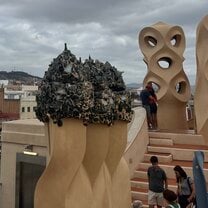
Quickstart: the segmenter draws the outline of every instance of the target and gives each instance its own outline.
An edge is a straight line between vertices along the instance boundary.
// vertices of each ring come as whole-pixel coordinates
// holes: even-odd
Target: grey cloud
[[[195,32],[198,23],[206,13],[207,9],[207,4],[206,0],[197,1],[193,0],[177,0],[173,2],[158,0],[134,0],[130,1],[118,0],[109,0],[105,1],[101,0],[62,0],[58,1],[52,0],[37,1],[27,0],[0,0],[0,50],[1,56],[0,69],[6,69],[18,68],[36,75],[43,76],[44,72],[47,68],[52,59],[62,52],[64,46],[64,42],[67,42],[71,51],[78,57],[87,58],[90,53],[93,59],[98,59],[104,62],[108,61],[119,70],[124,72],[123,76],[126,82],[142,82],[147,71],[146,66],[143,62],[143,56],[138,46],[138,34],[142,28],[153,24],[159,21],[163,21],[172,24],[181,26],[185,31],[187,46],[184,54],[185,60],[184,65],[184,69],[188,75],[195,76]]]
[[[128,3],[125,1],[114,0],[114,1],[109,0],[105,1],[99,0],[87,0],[89,1],[81,0],[62,0],[58,1],[54,0],[45,0],[43,1],[38,0],[34,1],[17,1],[16,4],[14,0],[12,3],[12,7],[15,7],[15,11],[13,8],[13,15],[18,18],[27,19],[38,21],[44,21],[53,23],[56,22],[63,22],[67,24],[83,23],[90,22],[96,20],[105,20],[106,17],[109,18],[109,15],[114,15],[111,8],[115,8],[115,14],[116,12],[117,3],[120,7],[124,7]],[[4,2],[8,5],[12,2]]]

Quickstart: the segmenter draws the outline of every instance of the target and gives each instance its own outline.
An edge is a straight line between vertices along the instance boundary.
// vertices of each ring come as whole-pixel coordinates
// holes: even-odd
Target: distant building
[[[0,123],[3,121],[13,120],[22,119],[31,119],[36,118],[35,112],[36,102],[36,94],[38,90],[38,86],[28,85],[22,85],[21,88],[18,86],[11,86],[5,86],[0,88]]]
[[[30,96],[22,98],[21,97],[20,104],[20,119],[29,119],[36,118],[35,112],[35,108],[37,105],[36,101],[36,97],[34,96]]]
[[[4,86],[8,85],[9,81],[10,80],[0,80],[0,86]]]
[[[16,100],[21,99],[21,98],[23,94],[24,93],[20,90],[9,90],[6,88],[4,88],[4,99],[15,99]]]
[[[36,94],[38,90],[38,86],[36,85],[22,85],[22,91],[24,92],[24,96],[36,95]]]
[[[34,194],[35,186],[46,165],[46,161],[48,157],[47,146],[47,140],[45,136],[44,124],[36,119],[29,119],[27,120],[19,120],[7,122],[3,122],[2,143],[2,154],[0,160],[0,170],[1,168],[0,177],[0,208],[30,208],[34,207],[33,203],[34,199]],[[32,151],[37,152],[37,155],[29,155],[27,151]]]
[[[36,99],[36,95],[38,90],[38,86],[33,85],[22,85],[22,91],[23,93],[20,102],[20,119],[31,119],[36,118],[35,111],[35,107],[37,106]]]
[[[20,118],[20,111],[19,113],[20,105],[20,99],[6,98],[4,96],[4,89],[2,86],[0,89],[0,122],[10,120],[15,120]]]

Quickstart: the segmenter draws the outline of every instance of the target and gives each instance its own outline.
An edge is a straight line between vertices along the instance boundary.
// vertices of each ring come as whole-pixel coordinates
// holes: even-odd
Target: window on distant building
[[[22,112],[25,112],[25,107],[22,107]]]
[[[14,99],[14,95],[8,94],[8,99]]]
[[[27,112],[30,112],[30,107],[27,107]]]

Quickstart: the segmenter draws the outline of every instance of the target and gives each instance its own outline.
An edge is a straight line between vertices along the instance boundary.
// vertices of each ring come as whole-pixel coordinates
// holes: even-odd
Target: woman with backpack
[[[182,208],[186,208],[190,203],[194,203],[194,205],[196,201],[195,194],[195,190],[194,183],[192,178],[187,176],[186,172],[184,170],[181,166],[178,165],[174,167],[175,175],[176,175],[177,189],[178,201],[181,207]]]

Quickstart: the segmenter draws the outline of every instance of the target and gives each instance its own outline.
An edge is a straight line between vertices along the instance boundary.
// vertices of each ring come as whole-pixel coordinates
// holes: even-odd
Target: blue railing
[[[193,173],[195,184],[196,199],[197,203],[197,208],[208,208],[208,196],[206,184],[206,181],[203,170],[204,157],[204,153],[201,151],[195,151],[194,155],[193,164]]]

